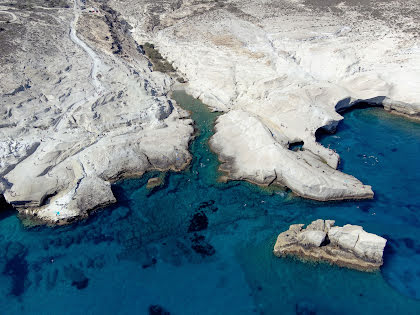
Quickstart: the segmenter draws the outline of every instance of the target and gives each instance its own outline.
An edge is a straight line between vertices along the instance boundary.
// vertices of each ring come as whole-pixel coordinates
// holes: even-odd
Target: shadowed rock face
[[[304,229],[302,224],[291,225],[288,231],[279,234],[273,251],[275,255],[280,257],[289,255],[308,260],[323,261],[340,266],[365,271],[373,271],[379,268],[383,263],[382,257],[386,243],[386,239],[371,233],[365,232],[361,226],[351,225],[348,224],[342,227],[334,226],[334,220],[322,220],[320,219],[313,222]]]

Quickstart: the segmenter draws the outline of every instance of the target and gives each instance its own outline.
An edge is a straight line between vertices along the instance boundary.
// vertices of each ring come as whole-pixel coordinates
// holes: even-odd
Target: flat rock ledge
[[[347,224],[342,227],[334,226],[335,221],[318,219],[310,224],[305,228],[303,228],[304,224],[295,224],[290,226],[288,230],[279,234],[273,252],[277,257],[293,256],[303,260],[328,262],[337,266],[364,271],[373,271],[378,270],[383,263],[383,253],[387,240],[377,235],[364,231],[361,226]]]

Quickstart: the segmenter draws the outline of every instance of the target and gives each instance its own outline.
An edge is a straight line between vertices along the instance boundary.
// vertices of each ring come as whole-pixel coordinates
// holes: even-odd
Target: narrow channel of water
[[[150,173],[139,179],[126,180],[112,186],[119,203],[99,212],[87,220],[67,227],[24,229],[13,212],[4,213],[0,219],[0,308],[2,314],[147,314],[150,305],[159,305],[173,314],[307,314],[312,310],[319,314],[416,314],[420,313],[420,267],[419,190],[417,184],[420,179],[420,125],[389,114],[376,108],[347,112],[336,134],[321,138],[322,143],[336,149],[343,159],[340,168],[373,186],[376,196],[373,201],[320,203],[291,197],[282,191],[267,191],[247,183],[233,182],[225,184],[217,183],[217,158],[207,146],[217,114],[210,112],[205,105],[182,92],[175,92],[173,98],[191,112],[200,134],[190,146],[194,159],[189,169],[180,173],[166,173],[164,186],[151,191],[146,189],[146,181],[158,173]],[[369,274],[321,264],[306,264],[290,259],[280,259],[271,255],[276,235],[293,223],[308,223],[317,218],[334,219],[340,224],[361,224],[369,231],[389,238],[383,271]]]

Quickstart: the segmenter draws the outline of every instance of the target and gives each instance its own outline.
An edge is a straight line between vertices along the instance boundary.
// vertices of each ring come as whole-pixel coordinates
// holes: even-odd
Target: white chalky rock
[[[262,1],[236,0],[215,2],[191,0],[174,5],[169,1],[131,0],[122,2],[111,0],[112,5],[124,14],[134,25],[133,36],[140,42],[152,41],[166,58],[170,60],[188,82],[185,89],[215,110],[226,112],[217,119],[216,132],[209,143],[223,162],[222,169],[228,170],[230,178],[247,180],[267,185],[273,182],[287,186],[300,196],[319,200],[373,198],[372,189],[354,178],[336,170],[339,160],[337,153],[316,143],[315,132],[322,127],[333,132],[342,117],[336,111],[343,110],[363,100],[373,104],[381,104],[387,109],[419,118],[420,106],[420,43],[416,30],[420,29],[420,23],[416,16],[420,8],[417,0],[398,0],[369,4],[343,2],[335,5],[314,0],[300,1],[274,0]],[[303,141],[303,152],[289,152],[288,144]],[[410,11],[410,25],[404,19]]]

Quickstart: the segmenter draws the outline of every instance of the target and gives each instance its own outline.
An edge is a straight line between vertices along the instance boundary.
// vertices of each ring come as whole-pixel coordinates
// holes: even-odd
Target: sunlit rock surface
[[[303,230],[303,224],[295,224],[290,226],[289,230],[281,233],[278,237],[273,251],[276,256],[295,256],[307,260],[324,261],[344,267],[365,271],[371,271],[379,269],[383,262],[383,253],[387,240],[381,237],[367,232],[360,226],[347,224],[342,227],[334,226],[334,220],[325,220],[318,219],[310,224]]]
[[[0,7],[17,17],[15,21],[0,24],[1,48],[0,101],[2,110],[0,118],[0,156],[1,194],[23,214],[49,222],[61,224],[86,215],[90,210],[116,201],[108,182],[129,176],[138,176],[151,169],[182,169],[189,161],[188,143],[193,132],[192,121],[185,118],[189,115],[166,96],[173,81],[168,75],[151,71],[148,60],[141,54],[129,32],[129,26],[107,7],[95,14],[85,11],[79,2],[65,1],[50,3],[46,1],[36,1],[23,5],[16,1]]]
[[[370,198],[374,195],[370,188],[354,178],[335,170],[340,158],[334,151],[317,144],[315,133],[321,127],[333,132],[342,116],[336,113],[362,101],[383,106],[388,109],[417,119],[420,107],[420,82],[419,5],[417,1],[372,1],[366,0],[332,1],[234,1],[127,1],[123,2],[111,0],[112,5],[119,9],[134,28],[133,35],[140,41],[152,41],[188,81],[187,91],[216,110],[226,112],[217,121],[215,134],[211,141],[212,148],[220,155],[223,169],[228,170],[231,179],[244,179],[267,185],[274,182],[287,186],[299,195],[319,200],[358,198]],[[288,143],[303,141],[303,152],[288,152]]]
[[[340,156],[316,142],[316,133],[321,127],[333,132],[342,117],[336,113],[362,101],[383,105],[386,109],[417,118],[420,104],[419,4],[416,0],[400,1],[347,0],[326,2],[317,0],[219,1],[187,0],[183,1],[113,0],[104,1],[37,0],[29,2],[11,1],[0,5],[1,68],[0,83],[0,193],[22,213],[55,223],[65,223],[79,216],[85,216],[90,209],[115,201],[108,183],[125,176],[139,176],[149,169],[181,169],[189,162],[188,143],[193,132],[189,116],[166,96],[175,79],[154,70],[138,44],[152,43],[173,65],[185,89],[215,110],[226,112],[217,121],[215,134],[210,143],[223,162],[221,166],[232,179],[242,179],[264,185],[277,184],[289,187],[300,196],[320,200],[373,198],[372,189],[355,178],[336,170]],[[93,200],[87,201],[81,188],[88,182],[92,184]],[[292,152],[288,145],[303,141],[303,150]]]

